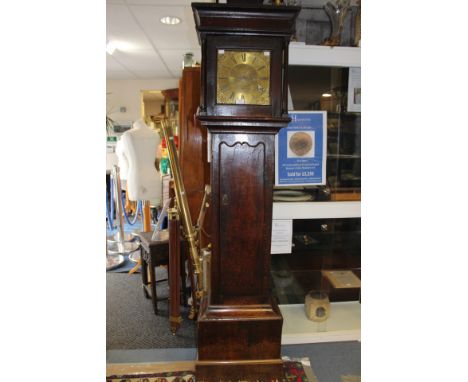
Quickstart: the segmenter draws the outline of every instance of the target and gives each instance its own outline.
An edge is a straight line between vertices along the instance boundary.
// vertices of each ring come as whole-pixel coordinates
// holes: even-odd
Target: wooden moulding
[[[240,381],[277,382],[282,382],[284,378],[283,363],[281,359],[271,359],[271,360],[247,362],[198,362],[196,365],[196,375],[197,381],[204,382],[212,382],[229,381],[236,382]]]
[[[251,132],[258,132],[275,134],[282,128],[286,127],[291,120],[289,116],[284,116],[272,118],[260,117],[254,118],[256,117],[231,116],[227,117],[223,116],[210,116],[203,112],[199,112],[198,117],[203,127],[205,127],[209,129],[211,133],[222,132],[240,132],[245,133],[246,131]]]
[[[286,7],[268,6],[260,6],[256,4],[249,5],[229,4],[192,3],[192,7],[194,14],[198,32],[211,33],[226,32],[227,29],[232,33],[238,32],[243,35],[251,33],[260,33],[266,35],[270,34],[275,35],[284,35],[288,36],[293,34],[295,29],[295,18],[300,11],[300,7],[290,6]],[[226,12],[226,8],[232,10],[232,12]]]

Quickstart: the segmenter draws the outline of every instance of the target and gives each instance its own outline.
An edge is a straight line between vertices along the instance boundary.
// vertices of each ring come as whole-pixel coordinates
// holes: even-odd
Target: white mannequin
[[[141,118],[133,124],[133,128],[122,135],[122,152],[128,161],[128,171],[126,176],[127,182],[127,189],[129,200],[136,201],[140,200],[145,201],[151,200],[154,203],[159,204],[161,200],[162,192],[161,178],[155,166],[156,153],[160,140],[159,135],[148,127]]]
[[[120,171],[121,185],[123,190],[126,190],[126,184],[127,176],[129,165],[127,157],[125,155],[125,150],[123,146],[124,144],[121,138],[117,143],[115,152],[118,158],[118,163]]]

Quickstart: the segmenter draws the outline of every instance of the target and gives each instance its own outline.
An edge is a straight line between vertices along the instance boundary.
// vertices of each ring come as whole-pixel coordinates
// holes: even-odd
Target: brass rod
[[[197,221],[196,226],[198,230],[198,234],[199,233],[201,232],[201,228],[203,224],[204,219],[207,207],[207,202],[208,198],[211,193],[211,189],[210,185],[205,185],[205,189],[204,194]],[[200,236],[198,239],[200,240]]]
[[[197,278],[197,296],[201,298],[202,288],[202,276],[201,263],[197,246],[195,230],[193,226],[184,185],[181,172],[177,153],[173,135],[165,120],[161,120],[161,124],[163,135],[166,141],[166,144],[169,156],[169,160],[172,176],[174,179],[174,185],[177,202],[182,218],[185,236],[189,243],[190,253],[191,259],[194,265],[194,272]]]

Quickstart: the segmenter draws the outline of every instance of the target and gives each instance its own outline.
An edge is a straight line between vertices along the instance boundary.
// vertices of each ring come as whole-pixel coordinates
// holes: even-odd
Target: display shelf
[[[338,159],[360,159],[361,155],[342,154],[327,154],[327,158]]]
[[[361,201],[329,201],[325,202],[273,202],[273,219],[309,219],[332,218],[356,218],[361,217]]]
[[[323,46],[307,45],[302,42],[291,42],[289,48],[289,65],[326,66],[351,67],[361,67],[361,51],[360,47],[335,47]]]
[[[337,302],[331,303],[330,316],[324,323],[318,323],[308,320],[305,314],[304,304],[283,305],[279,305],[283,318],[282,345],[327,342],[352,341],[359,341],[361,336],[361,330],[360,326],[361,320],[361,304],[356,300],[351,302]]]

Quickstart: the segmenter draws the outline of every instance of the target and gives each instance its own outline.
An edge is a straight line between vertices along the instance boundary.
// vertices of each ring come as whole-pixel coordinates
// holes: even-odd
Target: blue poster
[[[282,128],[276,137],[275,174],[275,186],[284,186],[326,185],[326,118],[327,116],[325,111],[299,111],[288,113],[292,119],[287,128]]]

